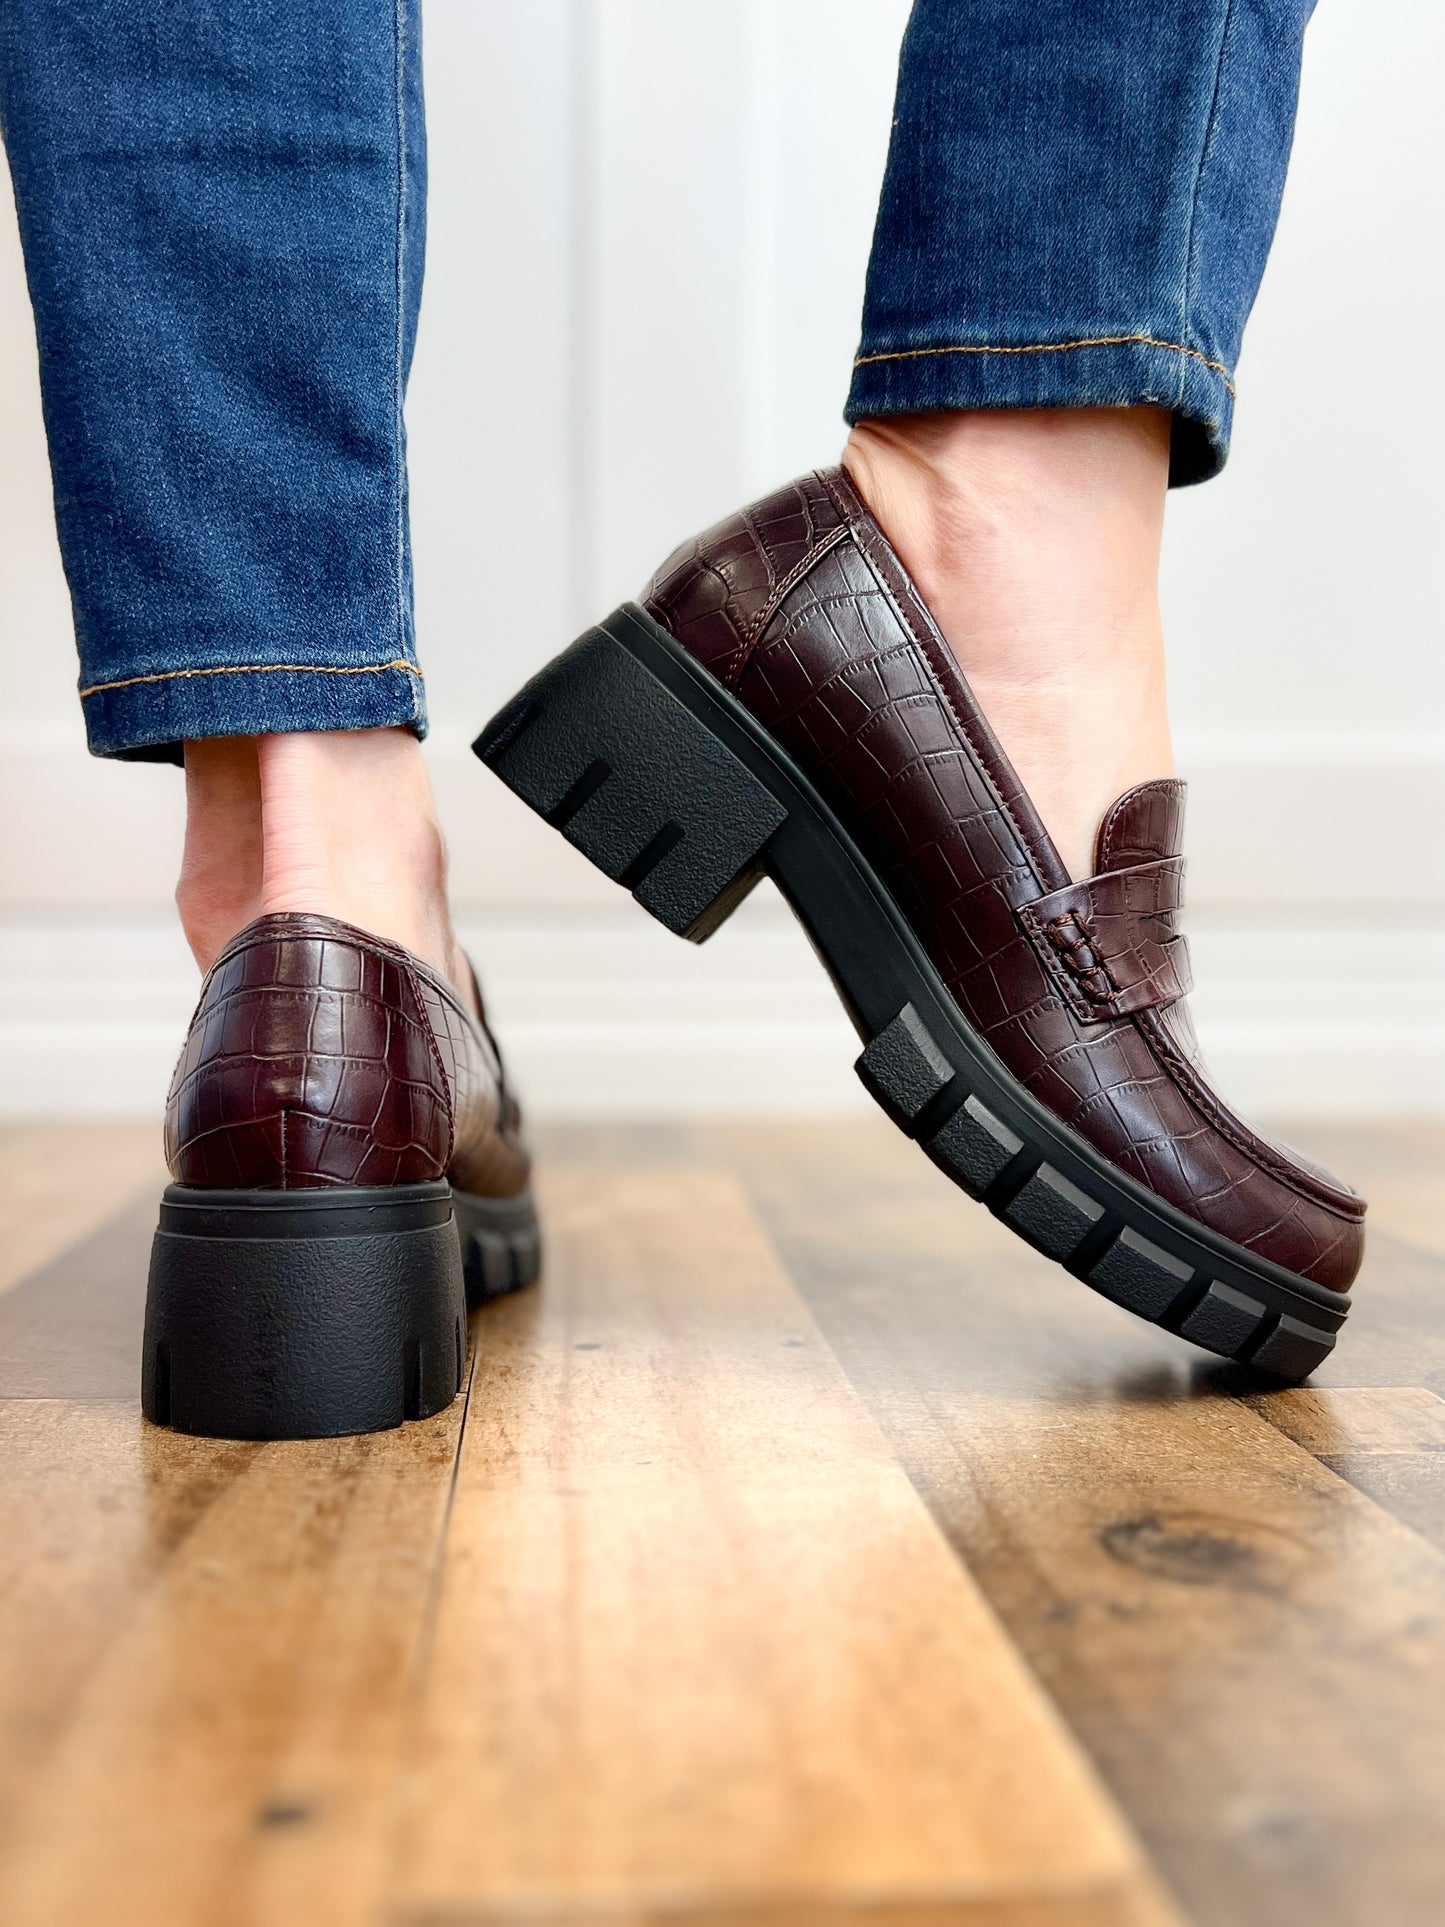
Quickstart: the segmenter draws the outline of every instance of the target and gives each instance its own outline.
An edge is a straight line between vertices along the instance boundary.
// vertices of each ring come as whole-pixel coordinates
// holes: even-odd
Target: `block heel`
[[[667,928],[697,943],[707,939],[739,904],[762,875],[764,850],[787,813],[776,797],[627,648],[628,611],[591,630],[523,688],[473,745],[476,753],[518,795]]]
[[[390,1187],[276,1191],[208,1190],[172,1184],[164,1194],[151,1260],[144,1335],[142,1406],[156,1424],[202,1436],[259,1440],[370,1433],[442,1411],[460,1389],[466,1348],[466,1300],[461,1252],[448,1184],[442,1181]]]
[[[825,797],[779,742],[644,609],[628,603],[535,676],[476,740],[475,752],[517,793],[669,928],[696,941],[712,933],[763,873],[773,878],[823,960],[864,1046],[855,1068],[872,1097],[945,1173],[1030,1243],[1107,1298],[1219,1355],[1244,1362],[1273,1377],[1298,1381],[1326,1357],[1349,1310],[1349,1296],[1287,1271],[1181,1211],[1134,1180],[1040,1102],[978,1034],[951,995],[890,891]]]

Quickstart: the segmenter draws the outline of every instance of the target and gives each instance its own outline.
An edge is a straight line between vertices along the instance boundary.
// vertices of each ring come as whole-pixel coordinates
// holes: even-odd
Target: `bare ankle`
[[[1134,783],[1171,772],[1156,577],[1168,459],[1168,418],[1158,410],[1134,409],[978,413],[891,418],[855,426],[843,458],[851,477],[898,549],[1073,875],[1088,874],[1097,819],[1116,795]]]
[[[184,933],[200,968],[206,971],[231,937],[262,911],[262,871],[261,799],[255,738],[237,737],[190,742],[185,749],[187,822],[181,874],[175,896]]]
[[[470,992],[447,905],[445,849],[419,744],[408,730],[383,730],[289,734],[187,745],[188,832],[178,904],[190,946],[204,969],[234,933],[257,915],[295,910],[333,916],[401,944]]]

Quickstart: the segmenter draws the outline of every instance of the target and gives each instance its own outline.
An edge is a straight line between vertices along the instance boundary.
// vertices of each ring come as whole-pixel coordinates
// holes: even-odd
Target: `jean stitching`
[[[1148,345],[1198,360],[1209,369],[1218,373],[1231,396],[1236,394],[1228,365],[1209,358],[1197,349],[1142,333],[1132,333],[1059,342],[1044,342],[1022,345],[969,344],[877,353],[859,357],[854,364],[855,369],[875,363],[923,357],[953,355],[1016,355],[1050,353],[1117,345]]]
[[[397,187],[395,282],[394,438],[395,455],[394,482],[396,504],[395,561],[398,646],[405,651],[405,500],[403,480],[404,450],[404,409],[403,382],[405,297],[406,142],[406,0],[395,0]]]
[[[83,700],[95,694],[133,686],[179,679],[237,674],[292,673],[343,676],[386,673],[390,671],[403,671],[424,682],[423,674],[416,665],[406,659],[396,659],[383,664],[351,666],[333,666],[290,664],[229,665],[154,673],[90,685],[79,690],[79,697]]]
[[[1210,102],[1190,206],[1189,228],[1186,242],[1184,282],[1181,291],[1180,333],[1191,332],[1189,322],[1194,283],[1195,240],[1200,193],[1218,122],[1220,93],[1229,33],[1235,0],[1225,0]]]

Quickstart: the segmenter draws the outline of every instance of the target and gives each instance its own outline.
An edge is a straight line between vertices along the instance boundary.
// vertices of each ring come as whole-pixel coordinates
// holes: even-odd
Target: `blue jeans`
[[[89,746],[98,754],[177,759],[181,740],[232,734],[425,724],[414,641],[402,405],[422,279],[426,169],[415,0],[6,0],[0,11],[0,103],[36,320],[60,542],[73,600]]]
[[[894,125],[866,292],[862,337],[846,411],[850,421],[911,411],[1156,404],[1172,411],[1171,480],[1178,485],[1211,477],[1226,460],[1235,395],[1233,370],[1272,239],[1292,140],[1303,34],[1315,0],[915,0],[904,44]]]
[[[86,725],[96,754],[175,760],[188,737],[426,723],[413,631],[402,404],[421,285],[425,170],[416,0],[7,0],[0,12],[0,101],[35,312],[61,545],[74,604]],[[1232,368],[1271,237],[1288,154],[1306,0],[917,0],[906,43],[848,419],[926,409],[1156,403],[1174,411],[1174,480],[1200,480],[1224,461],[1233,399]]]

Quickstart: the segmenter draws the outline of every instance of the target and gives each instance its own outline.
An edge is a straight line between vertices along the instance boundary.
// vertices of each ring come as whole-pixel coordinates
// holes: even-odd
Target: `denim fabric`
[[[252,732],[424,724],[423,690],[415,664],[402,405],[422,276],[425,167],[417,17],[413,0],[8,0],[0,13],[0,102],[35,313],[60,536],[78,629],[83,707],[94,752],[172,758],[183,738]]]
[[[1303,34],[1314,0],[917,0],[903,45],[894,128],[867,284],[861,345],[846,412],[849,420],[918,410],[1157,404],[1173,411],[1171,480],[1186,484],[1215,474],[1228,454],[1237,355],[1273,235],[1292,137]]]

